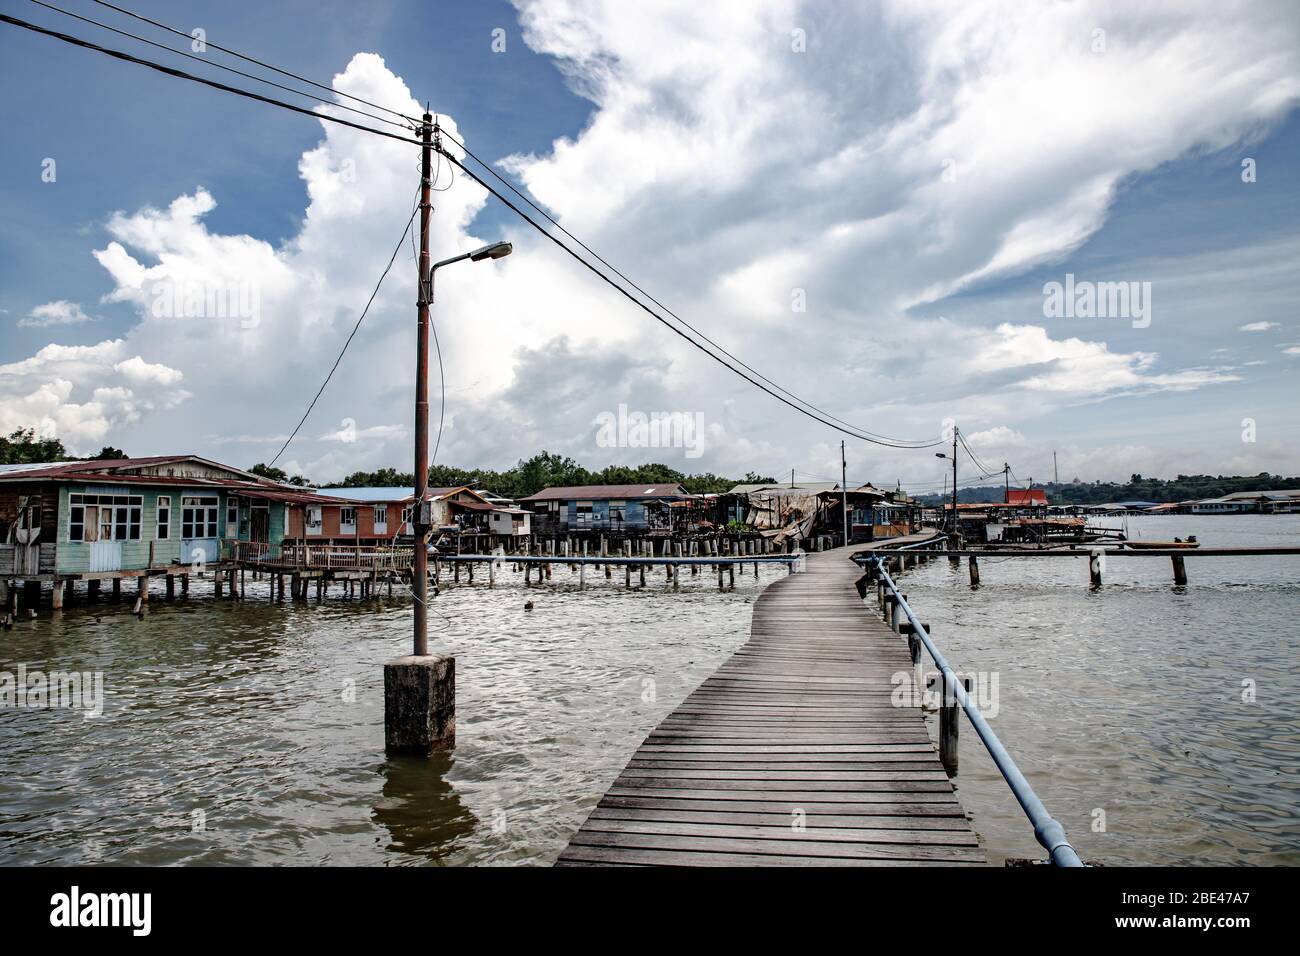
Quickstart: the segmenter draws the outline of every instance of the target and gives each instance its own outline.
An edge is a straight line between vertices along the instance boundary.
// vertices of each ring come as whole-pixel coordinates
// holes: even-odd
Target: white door
[[[89,570],[93,572],[100,571],[114,571],[121,570],[122,562],[122,545],[115,532],[116,507],[106,504],[98,508],[96,516],[97,528],[94,541],[90,544]]]

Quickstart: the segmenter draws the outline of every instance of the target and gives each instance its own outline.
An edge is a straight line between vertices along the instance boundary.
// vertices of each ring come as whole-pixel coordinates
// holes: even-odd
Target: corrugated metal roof
[[[518,500],[527,501],[607,499],[668,498],[680,498],[689,496],[689,492],[679,484],[670,482],[657,484],[630,484],[550,487],[530,496]]]
[[[840,485],[835,482],[801,482],[793,485],[777,483],[739,484],[730,490],[729,494],[751,494],[761,492],[769,494],[814,494],[823,492],[840,490]]]
[[[414,498],[414,488],[397,486],[377,486],[373,487],[333,487],[316,489],[316,493],[328,497],[336,497],[365,502],[379,502],[383,501],[400,502],[408,501]],[[431,498],[437,499],[456,492],[464,490],[477,494],[466,486],[454,486],[456,487],[429,488],[428,493]]]

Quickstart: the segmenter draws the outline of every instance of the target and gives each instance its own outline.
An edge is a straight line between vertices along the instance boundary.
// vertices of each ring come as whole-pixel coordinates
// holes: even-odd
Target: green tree
[[[19,428],[7,436],[0,436],[0,463],[10,464],[29,463],[43,463],[64,460],[69,457],[62,443],[56,438],[38,438],[34,428]]]

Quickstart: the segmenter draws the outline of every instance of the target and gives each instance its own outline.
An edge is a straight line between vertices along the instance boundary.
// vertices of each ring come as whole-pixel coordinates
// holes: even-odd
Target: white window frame
[[[155,536],[156,540],[170,540],[170,522],[171,496],[157,496],[155,510]]]
[[[99,540],[141,540],[143,517],[143,495],[82,494],[69,494],[69,515],[68,542],[91,542]],[[88,526],[91,530],[90,536],[85,535]],[[88,525],[86,519],[92,516],[92,520]]]
[[[313,535],[318,536],[322,534],[323,528],[323,521],[322,506],[316,505],[307,505],[304,510],[304,530],[306,535]]]
[[[219,521],[220,501],[217,495],[188,495],[181,498],[182,510],[182,539],[189,540],[215,539],[219,537]],[[190,535],[184,532],[189,527]]]
[[[352,535],[356,533],[357,527],[357,515],[358,509],[354,506],[340,506],[339,512],[340,530],[340,534]],[[350,513],[351,521],[347,520]]]
[[[386,504],[382,504],[374,506],[373,513],[373,530],[375,534],[387,534],[388,509]]]
[[[232,496],[227,497],[226,512],[226,537],[238,539],[239,535],[239,522],[240,508],[238,498]]]

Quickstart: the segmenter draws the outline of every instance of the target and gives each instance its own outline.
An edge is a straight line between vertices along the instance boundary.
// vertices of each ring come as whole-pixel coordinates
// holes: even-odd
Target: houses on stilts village
[[[56,611],[79,594],[93,601],[107,588],[120,599],[124,581],[133,588],[138,612],[149,599],[151,583],[158,583],[168,599],[188,593],[192,577],[210,578],[216,595],[242,596],[248,574],[270,577],[272,599],[305,598],[313,581],[319,595],[335,581],[361,597],[409,580],[412,550],[413,487],[306,488],[274,481],[194,454],[142,458],[0,465],[0,614],[10,623],[21,606],[31,613],[46,600]],[[541,556],[576,559],[579,555],[634,558],[742,557],[819,550],[843,543],[843,506],[848,503],[852,542],[908,533],[919,525],[920,509],[906,496],[865,486],[844,491],[834,484],[740,485],[723,494],[691,494],[681,484],[551,487],[515,501],[469,486],[429,489],[426,497],[434,528],[430,544],[436,585],[443,561],[466,555]]]

